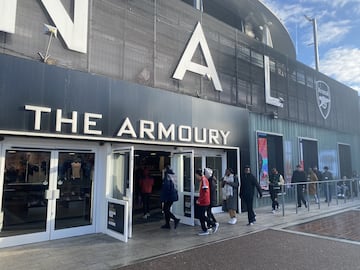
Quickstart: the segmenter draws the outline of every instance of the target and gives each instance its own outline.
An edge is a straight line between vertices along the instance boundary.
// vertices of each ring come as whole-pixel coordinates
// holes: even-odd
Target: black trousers
[[[275,208],[279,208],[278,198],[278,194],[279,190],[278,189],[274,189],[274,187],[273,186],[269,186],[270,198],[271,196],[272,204],[272,210],[275,210]]]
[[[297,197],[298,207],[301,207],[302,203],[306,206],[307,206],[306,201],[304,198],[303,189],[303,185],[297,185]]]
[[[199,218],[202,230],[205,231],[207,231],[208,227],[213,227],[215,226],[215,222],[211,221],[208,216],[205,215],[206,212],[208,208],[208,206],[199,206],[198,204],[198,210]]]
[[[141,196],[142,196],[143,210],[144,216],[145,214],[150,212],[150,195],[152,194],[148,193],[142,193]]]
[[[249,223],[255,222],[256,221],[255,216],[255,214],[253,208],[253,198],[244,198],[245,203],[247,208],[248,220]]]
[[[166,202],[164,202],[164,204],[163,209],[165,217],[165,223],[166,225],[170,225],[170,219],[173,219],[175,221],[177,219],[173,213],[171,213],[170,209],[173,203],[174,202],[168,201]]]
[[[215,218],[215,217],[212,212],[212,206],[209,206],[206,211],[207,216],[212,222],[216,223],[217,221]]]

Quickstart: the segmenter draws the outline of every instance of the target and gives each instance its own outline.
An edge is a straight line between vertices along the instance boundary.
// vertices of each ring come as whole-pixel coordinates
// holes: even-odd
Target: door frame
[[[0,238],[0,248],[51,240],[80,235],[92,233],[95,233],[96,227],[96,218],[93,217],[92,224],[83,226],[55,230],[56,201],[57,193],[57,181],[59,152],[79,152],[94,153],[95,157],[94,164],[94,173],[92,186],[93,190],[92,205],[92,216],[95,217],[96,211],[95,203],[96,199],[96,175],[97,171],[96,167],[97,161],[97,149],[94,145],[84,144],[81,142],[73,142],[63,141],[59,145],[59,141],[53,140],[45,141],[40,139],[26,138],[26,139],[15,137],[7,142],[0,145],[0,210],[2,207],[2,203],[4,180],[5,159],[7,150],[15,149],[21,151],[46,152],[50,152],[50,162],[48,194],[52,199],[48,199],[46,223],[46,231],[33,233],[10,236]]]
[[[119,240],[126,242],[132,237],[132,219],[133,221],[132,206],[134,181],[133,177],[134,163],[134,146],[116,146],[111,148],[110,155],[108,155],[108,160],[106,188],[106,201],[105,199],[106,206],[105,208],[107,212],[104,218],[108,219],[110,214],[109,215],[108,204],[111,203],[124,206],[124,232],[122,233],[117,232],[108,228],[108,220],[106,220],[105,231],[107,234]],[[113,198],[110,194],[112,190],[111,185],[112,175],[113,165],[114,167],[113,158],[113,153],[129,153],[128,167],[128,186],[125,190],[125,196],[121,199]]]
[[[195,195],[194,174],[194,150],[188,150],[186,151],[175,151],[171,152],[171,168],[173,169],[176,176],[179,196],[179,200],[173,203],[173,212],[177,218],[180,218],[180,222],[187,225],[194,226],[195,224],[195,203],[194,199]],[[183,176],[184,168],[183,160],[180,161],[179,167],[175,165],[175,161],[177,161],[173,157],[177,155],[190,157],[190,191],[183,191],[183,185],[182,180]],[[186,205],[185,196],[190,196],[190,217],[185,216],[185,209]],[[180,169],[183,172],[179,172]]]

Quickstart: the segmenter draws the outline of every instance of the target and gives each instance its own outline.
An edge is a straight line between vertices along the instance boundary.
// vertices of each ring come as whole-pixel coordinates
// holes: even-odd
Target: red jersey
[[[139,184],[141,189],[141,193],[152,193],[152,188],[154,184],[154,179],[148,176],[143,177],[145,178],[140,179],[140,180]]]
[[[209,183],[208,179],[204,176],[202,176],[200,184],[199,196],[198,200],[198,204],[201,206],[206,206],[210,205],[210,196]]]

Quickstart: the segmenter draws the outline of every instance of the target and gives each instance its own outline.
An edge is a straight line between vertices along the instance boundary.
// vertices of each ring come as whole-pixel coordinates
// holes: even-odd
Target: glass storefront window
[[[48,204],[45,195],[45,191],[49,186],[49,174],[50,152],[43,152],[15,150],[7,150],[5,156],[5,163],[2,207],[0,217],[0,237],[39,232],[46,231],[47,211]]]
[[[113,155],[112,177],[111,182],[111,190],[109,196],[112,198],[122,200],[123,198],[126,194],[126,190],[129,186],[129,153],[127,152],[114,152]]]
[[[91,211],[92,193],[95,153],[85,153],[61,152],[59,155],[58,168],[57,189],[60,190],[60,194],[56,204],[56,208],[55,229],[60,229],[88,225],[92,223]]]

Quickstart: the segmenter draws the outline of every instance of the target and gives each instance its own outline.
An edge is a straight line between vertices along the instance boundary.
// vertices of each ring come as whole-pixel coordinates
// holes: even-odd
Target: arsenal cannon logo
[[[325,120],[327,118],[330,112],[331,104],[331,99],[329,86],[324,82],[322,81],[316,81],[316,91],[317,103],[322,116]]]

